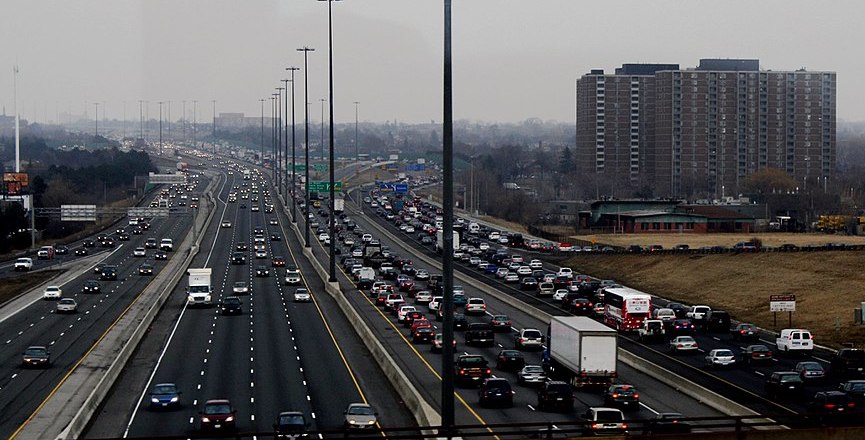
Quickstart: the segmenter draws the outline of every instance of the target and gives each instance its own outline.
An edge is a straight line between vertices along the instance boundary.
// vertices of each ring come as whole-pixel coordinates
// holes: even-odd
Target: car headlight
[[[356,421],[354,420],[349,420],[349,424],[353,424],[352,425],[356,424]]]
[[[155,398],[151,398],[151,402],[154,403],[159,403],[159,399],[154,397]]]
[[[201,421],[203,422],[201,423],[209,423],[210,421],[208,417],[203,417]]]
[[[179,399],[179,398],[175,396],[176,397],[172,397],[170,401],[173,403],[176,403]]]
[[[370,420],[369,422],[368,420],[368,425],[371,425],[375,423],[375,420]]]
[[[231,422],[234,421],[234,417],[232,416],[228,416],[230,417],[227,417],[225,421],[227,422]]]

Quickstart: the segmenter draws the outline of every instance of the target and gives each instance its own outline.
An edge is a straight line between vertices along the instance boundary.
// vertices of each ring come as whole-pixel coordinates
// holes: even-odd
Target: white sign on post
[[[796,306],[796,302],[795,295],[770,295],[770,312],[795,312]]]

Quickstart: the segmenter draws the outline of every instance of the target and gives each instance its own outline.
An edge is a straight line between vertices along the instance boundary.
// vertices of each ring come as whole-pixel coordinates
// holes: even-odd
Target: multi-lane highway
[[[107,400],[106,409],[93,423],[87,437],[106,437],[121,434],[136,437],[192,434],[200,429],[199,412],[207,399],[229,399],[236,411],[237,429],[242,432],[269,432],[278,412],[291,410],[305,413],[313,430],[342,429],[343,413],[350,402],[368,402],[379,411],[381,426],[413,426],[413,419],[379,370],[370,362],[362,344],[324,291],[323,285],[304,258],[298,258],[302,249],[293,234],[273,189],[261,180],[242,180],[238,173],[232,173],[219,194],[218,214],[206,232],[203,248],[190,267],[209,267],[213,270],[214,302],[218,303],[230,295],[235,281],[248,282],[250,294],[238,295],[243,302],[241,315],[222,315],[218,308],[186,308],[184,285],[177,286],[158,321],[162,328],[142,343],[142,348]],[[152,384],[174,382],[182,391],[180,408],[174,411],[154,411],[149,408],[148,392]],[[285,269],[271,266],[275,256],[284,257],[287,266],[298,266],[303,274],[303,285],[313,296],[312,303],[293,302],[294,286],[284,286]],[[265,258],[255,258],[253,236],[259,227],[265,239]],[[231,257],[241,243],[246,244],[246,264],[231,264]],[[270,270],[269,277],[256,277],[256,271],[260,265]],[[269,202],[278,206],[272,213],[264,206]],[[237,202],[228,203],[229,193],[237,194]],[[230,222],[232,227],[220,227],[224,220]]]

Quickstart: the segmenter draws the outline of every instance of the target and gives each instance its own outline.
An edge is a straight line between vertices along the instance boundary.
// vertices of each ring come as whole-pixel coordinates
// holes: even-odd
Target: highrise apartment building
[[[687,197],[719,197],[736,193],[743,178],[758,170],[772,168],[784,170],[803,186],[824,185],[835,173],[836,135],[836,76],[835,72],[781,71],[760,71],[758,60],[701,60],[699,67],[684,70],[670,64],[625,64],[611,76],[595,69],[577,81],[577,170],[593,178],[603,193],[619,195],[632,193],[634,189],[650,186],[656,196]]]

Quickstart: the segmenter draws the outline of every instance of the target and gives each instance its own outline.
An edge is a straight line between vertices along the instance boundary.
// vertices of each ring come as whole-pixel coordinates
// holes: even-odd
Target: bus
[[[605,323],[609,326],[621,331],[634,331],[642,326],[643,320],[651,317],[651,295],[637,290],[625,287],[617,288],[606,288],[604,293],[605,313]]]

